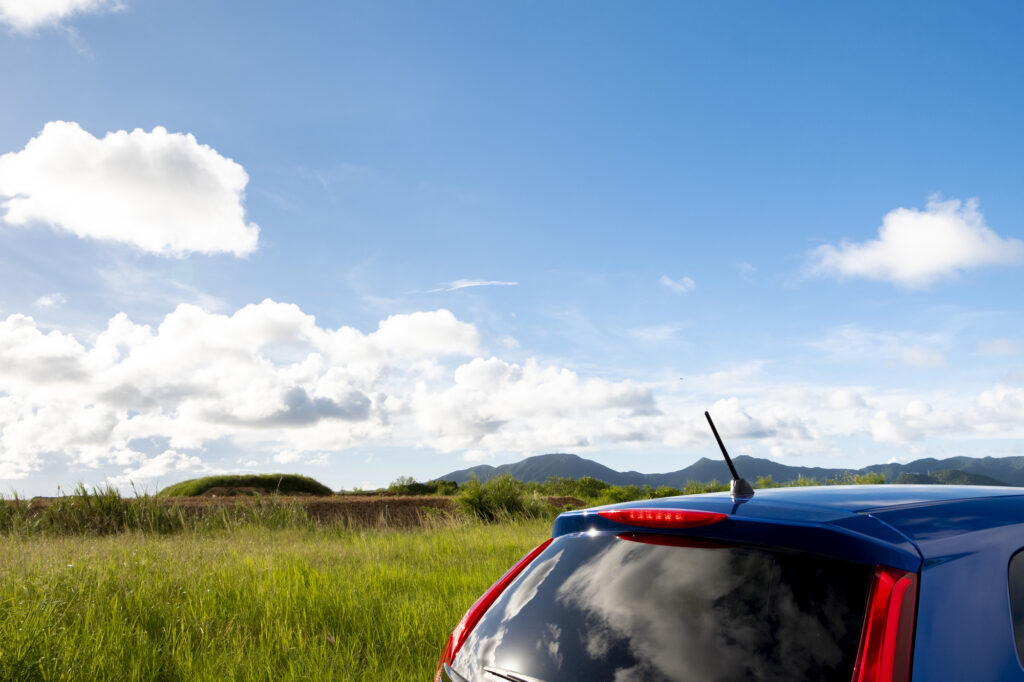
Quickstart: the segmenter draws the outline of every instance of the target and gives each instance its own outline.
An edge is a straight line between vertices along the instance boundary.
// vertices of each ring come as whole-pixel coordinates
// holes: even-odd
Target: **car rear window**
[[[1019,661],[1024,663],[1024,550],[1019,550],[1010,560],[1008,571],[1008,585],[1015,640]]]
[[[457,655],[452,667],[471,681],[530,678],[546,682],[577,680],[658,681],[850,680],[860,638],[871,573],[871,567],[816,555],[690,540],[676,536],[643,533],[566,535],[555,540],[492,605]]]

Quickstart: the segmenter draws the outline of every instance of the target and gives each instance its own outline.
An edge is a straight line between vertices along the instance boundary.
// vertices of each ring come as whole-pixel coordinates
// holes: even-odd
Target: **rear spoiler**
[[[881,564],[906,571],[918,572],[922,563],[922,557],[916,546],[904,535],[887,524],[869,515],[837,510],[775,504],[766,500],[735,505],[729,496],[715,494],[671,498],[564,512],[555,521],[552,534],[554,538],[569,534],[603,532],[655,532],[712,540],[732,544],[746,544],[814,553],[862,563]],[[652,527],[625,517],[620,513],[627,510],[638,512],[688,512],[725,517],[712,523]]]

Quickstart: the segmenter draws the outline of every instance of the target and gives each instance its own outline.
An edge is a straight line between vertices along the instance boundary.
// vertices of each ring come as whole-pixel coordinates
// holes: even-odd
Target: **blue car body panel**
[[[1024,546],[1024,489],[1003,489],[1004,496],[954,500],[945,503],[873,511],[873,515],[910,537],[919,548],[923,558],[914,662],[915,680],[1024,680],[1024,672],[1017,657],[1007,586],[1009,559]]]
[[[725,513],[730,518],[708,526],[657,532],[815,552],[860,562],[919,572],[918,612],[913,661],[913,680],[957,681],[978,680],[997,682],[1024,681],[1024,669],[1018,660],[1007,588],[1009,559],[1024,546],[1024,489],[1007,487],[874,485],[870,486],[785,488],[758,490],[752,499],[734,500],[727,492],[656,499],[562,513],[553,526],[553,536],[577,533],[605,533],[642,530],[600,517],[596,512],[606,508],[673,508]]]

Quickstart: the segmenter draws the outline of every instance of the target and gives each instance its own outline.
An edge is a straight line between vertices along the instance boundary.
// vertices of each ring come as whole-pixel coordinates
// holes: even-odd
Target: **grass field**
[[[268,529],[250,525],[227,530],[156,535],[136,532],[97,537],[0,536],[0,680],[430,680],[442,645],[465,609],[516,560],[550,534],[550,522],[535,520],[486,525],[454,522],[412,531],[327,528]]]

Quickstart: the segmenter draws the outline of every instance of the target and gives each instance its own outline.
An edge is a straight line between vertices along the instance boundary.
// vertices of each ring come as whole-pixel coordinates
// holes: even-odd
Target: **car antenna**
[[[754,496],[754,491],[751,485],[744,479],[739,476],[735,467],[713,422],[709,412],[705,411],[705,415],[715,437],[732,475],[732,480],[730,486],[731,497],[747,499]]]

